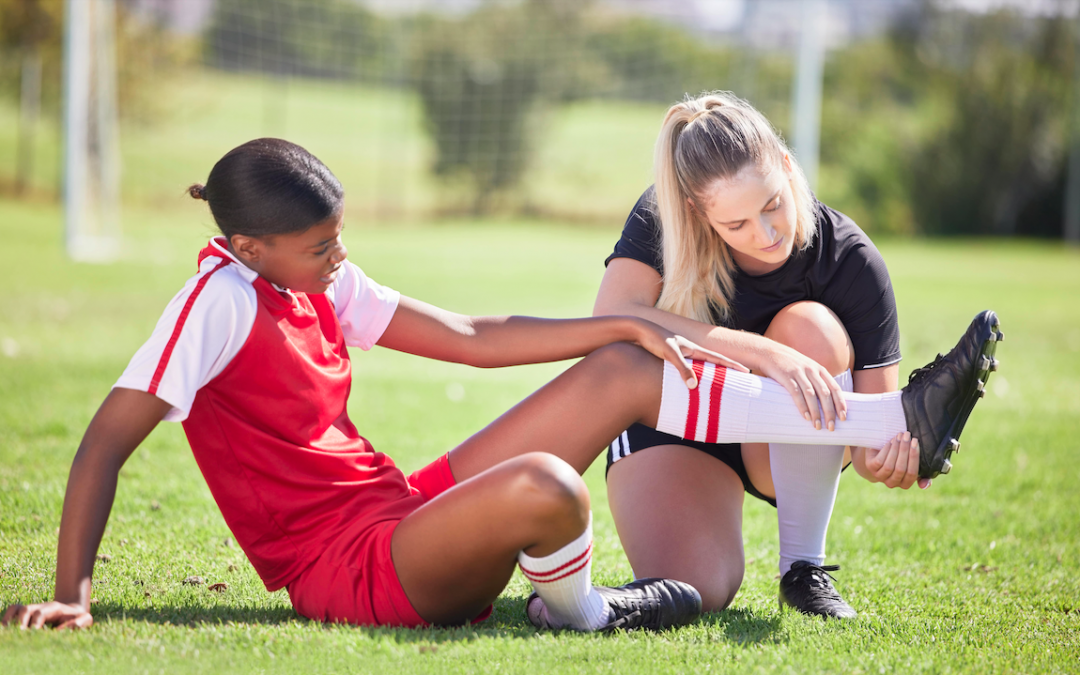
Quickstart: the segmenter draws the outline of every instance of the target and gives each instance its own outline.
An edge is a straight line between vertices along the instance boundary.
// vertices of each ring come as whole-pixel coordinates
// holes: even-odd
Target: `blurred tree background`
[[[783,131],[790,129],[794,50],[783,36],[769,44],[632,11],[613,1],[528,0],[450,4],[438,11],[387,11],[387,3],[352,0],[120,0],[116,50],[123,138],[158,139],[155,149],[126,148],[125,195],[166,193],[143,185],[149,175],[169,176],[168,165],[182,166],[192,148],[170,143],[184,126],[201,125],[204,137],[231,146],[257,135],[278,134],[343,154],[330,165],[353,178],[354,193],[380,219],[448,213],[531,213],[569,220],[619,223],[649,181],[651,146],[666,106],[688,94],[727,88],[752,101]],[[1064,10],[1032,12],[1011,7],[969,12],[955,3],[910,0],[882,28],[830,43],[825,66],[818,195],[874,233],[976,234],[1061,237],[1077,62],[1076,18]],[[59,183],[58,136],[63,0],[0,0],[0,187],[56,196]],[[232,100],[247,95],[253,106],[243,124],[223,122]],[[36,117],[27,118],[27,77],[38,77]],[[339,114],[311,117],[306,111],[324,99],[337,102]],[[41,140],[27,130],[27,120],[40,119]],[[210,160],[202,156],[196,179]]]

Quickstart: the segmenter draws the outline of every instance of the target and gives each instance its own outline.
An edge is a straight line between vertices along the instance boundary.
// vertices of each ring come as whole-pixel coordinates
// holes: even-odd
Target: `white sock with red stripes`
[[[818,430],[801,415],[787,390],[772,380],[694,360],[691,365],[698,376],[698,387],[690,391],[673,365],[665,362],[661,407],[656,430],[684,438],[711,443],[774,442],[824,446],[844,445],[883,448],[894,436],[907,430],[900,392],[880,394],[845,394],[848,411],[846,421],[836,420],[835,431]]]
[[[803,560],[818,565],[824,564],[826,553],[826,537],[838,487],[845,445],[809,447],[803,445],[783,443],[769,443],[771,471],[776,496],[779,531],[779,570],[781,575],[787,574],[795,560]],[[853,383],[851,371],[849,370],[836,377],[836,381],[845,392],[851,392]]]
[[[592,517],[590,512],[589,525],[577,539],[550,555],[538,558],[531,557],[523,552],[518,555],[519,566],[543,603],[548,625],[553,628],[568,627],[583,631],[596,630],[611,622],[614,617],[612,611],[592,586],[591,579],[592,531],[591,525]]]

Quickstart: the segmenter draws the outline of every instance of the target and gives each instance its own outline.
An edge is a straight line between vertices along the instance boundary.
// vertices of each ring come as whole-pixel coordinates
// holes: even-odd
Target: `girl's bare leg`
[[[655,446],[624,457],[610,467],[607,479],[609,501],[621,541],[636,577],[666,577],[690,583],[701,593],[703,611],[717,611],[726,607],[740,588],[744,571],[742,531],[743,484],[733,470],[722,462],[698,450],[681,446]]]
[[[530,453],[508,460],[442,494],[402,520],[392,535],[392,558],[404,590],[419,615],[433,624],[462,624],[475,617],[499,595],[509,581],[521,551],[536,558],[554,553],[580,536],[589,523],[589,496],[583,480],[569,465],[548,453]]]
[[[654,427],[660,406],[663,362],[637,347],[620,343],[605,347],[588,356],[450,452],[450,466],[457,481],[464,481],[501,462],[527,452],[540,450],[557,455],[582,474],[612,439],[636,421]]]
[[[655,423],[661,397],[662,362],[639,348],[619,343],[594,352],[453,450],[449,456],[457,486],[438,496],[400,522],[392,540],[393,561],[404,589],[417,612],[432,624],[461,623],[474,617],[502,591],[513,572],[519,551],[535,558],[552,554],[582,535],[589,521],[588,492],[580,476],[610,440],[633,422]]]

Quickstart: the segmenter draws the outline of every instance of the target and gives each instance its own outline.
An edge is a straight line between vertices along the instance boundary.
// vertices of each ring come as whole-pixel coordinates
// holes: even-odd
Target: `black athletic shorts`
[[[747,493],[776,507],[776,500],[760,493],[752,483],[745,467],[740,444],[714,444],[685,440],[676,436],[670,435],[640,424],[634,424],[619,436],[608,448],[606,472],[618,460],[640,450],[663,445],[676,445],[699,450],[719,460],[731,468],[740,478]]]

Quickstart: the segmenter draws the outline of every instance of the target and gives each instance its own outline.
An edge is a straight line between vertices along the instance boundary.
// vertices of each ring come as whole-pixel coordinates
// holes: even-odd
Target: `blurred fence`
[[[451,214],[519,214],[617,225],[651,179],[651,151],[665,108],[688,93],[729,88],[758,106],[783,133],[791,129],[791,104],[799,21],[799,0],[713,0],[712,5],[736,7],[725,26],[690,10],[710,3],[649,0],[393,3],[350,0],[121,0],[116,33],[124,202],[165,208],[229,148],[258,135],[282,136],[303,144],[326,162],[345,183],[350,216],[379,222]],[[820,145],[818,196],[854,217],[867,231],[1062,236],[1076,80],[1075,20],[1061,11],[1028,12],[1015,9],[975,12],[917,0],[829,0],[828,12]],[[62,0],[0,0],[0,191],[26,198],[55,199],[61,182],[59,122]]]

